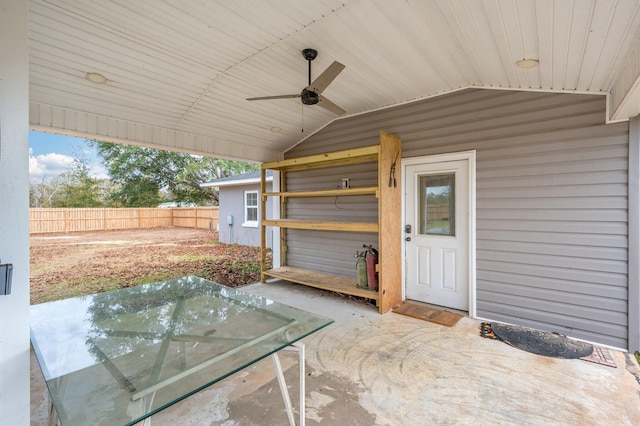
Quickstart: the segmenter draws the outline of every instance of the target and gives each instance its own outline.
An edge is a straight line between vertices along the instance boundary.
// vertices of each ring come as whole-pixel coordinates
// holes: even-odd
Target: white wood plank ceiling
[[[347,66],[322,94],[352,115],[470,87],[579,92],[609,95],[611,119],[625,119],[640,113],[638,79],[640,72],[640,1],[634,0],[292,0],[195,1],[125,0],[103,1],[77,0],[29,0],[30,88],[30,118],[33,129],[253,161],[266,161],[281,158],[283,152],[337,117],[317,105],[303,107],[299,99],[248,102],[248,97],[299,93],[307,84],[307,63],[299,52],[307,46],[318,50],[318,57],[312,64],[314,78],[335,60]],[[104,84],[94,84],[85,78],[87,72],[101,73],[108,81]],[[538,59],[539,65],[528,70],[517,67],[517,60]]]

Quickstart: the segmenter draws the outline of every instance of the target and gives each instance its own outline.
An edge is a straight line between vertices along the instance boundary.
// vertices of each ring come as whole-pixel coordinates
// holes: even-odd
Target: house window
[[[258,214],[258,191],[244,191],[244,208],[245,214],[243,226],[252,227],[258,227],[259,223]]]

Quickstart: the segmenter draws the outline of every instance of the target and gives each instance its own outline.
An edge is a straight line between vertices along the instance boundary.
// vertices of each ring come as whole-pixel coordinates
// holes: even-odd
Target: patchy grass
[[[185,262],[195,262],[203,260],[216,262],[217,261],[221,261],[229,258],[227,253],[219,255],[199,254],[184,254],[171,257],[171,261],[176,263]]]
[[[637,362],[639,365],[640,367],[640,351],[636,351],[635,353],[635,357]]]
[[[260,279],[259,248],[220,244],[214,231],[173,228],[155,228],[146,230],[112,231],[31,237],[31,303],[35,304],[65,298],[128,287],[190,275],[195,275],[225,285],[234,287],[256,282]]]

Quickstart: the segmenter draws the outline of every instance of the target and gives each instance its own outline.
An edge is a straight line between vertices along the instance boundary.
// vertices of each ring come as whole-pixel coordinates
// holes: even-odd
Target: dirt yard
[[[238,286],[259,281],[259,248],[220,244],[217,233],[206,230],[182,228],[153,228],[153,229],[36,235],[30,238],[31,303],[35,304],[79,295],[105,291],[189,275],[195,275],[229,286]]]

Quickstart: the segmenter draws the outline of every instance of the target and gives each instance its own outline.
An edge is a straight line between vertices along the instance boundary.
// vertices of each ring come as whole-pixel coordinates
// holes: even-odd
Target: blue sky
[[[70,170],[73,164],[74,158],[81,158],[85,160],[90,169],[91,176],[100,179],[108,177],[106,171],[99,158],[95,149],[89,146],[85,139],[37,132],[29,132],[29,172],[31,180],[39,182],[43,180],[48,181],[66,171]]]

